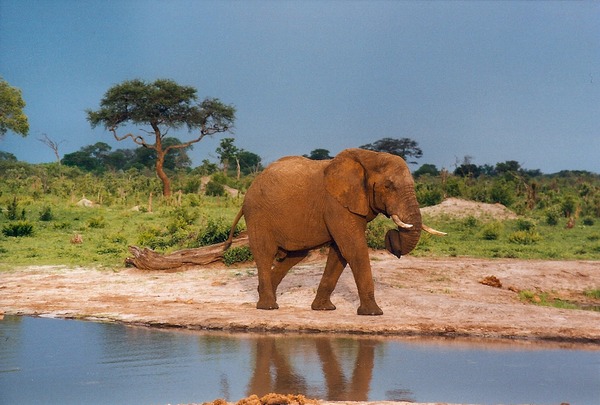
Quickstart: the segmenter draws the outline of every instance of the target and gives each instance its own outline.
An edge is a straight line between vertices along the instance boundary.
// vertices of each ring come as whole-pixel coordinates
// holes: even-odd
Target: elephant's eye
[[[390,180],[389,179],[384,182],[384,188],[388,190],[391,190],[395,188],[394,183]]]

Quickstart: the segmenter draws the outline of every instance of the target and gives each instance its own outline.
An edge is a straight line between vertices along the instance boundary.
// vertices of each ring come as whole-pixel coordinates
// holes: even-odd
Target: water
[[[236,401],[253,393],[261,395],[270,392],[305,394],[309,397],[333,400],[400,400],[426,402],[483,403],[600,404],[600,351],[559,349],[519,344],[489,345],[474,343],[419,339],[408,340],[372,337],[338,337],[315,335],[264,335],[224,334],[159,330],[113,324],[8,316],[0,322],[0,404],[155,404],[203,402],[220,398]]]

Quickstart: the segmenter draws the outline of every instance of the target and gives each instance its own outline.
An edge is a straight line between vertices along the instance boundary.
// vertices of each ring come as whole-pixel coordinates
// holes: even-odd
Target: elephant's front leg
[[[341,254],[347,261],[351,268],[357,287],[360,301],[360,305],[357,311],[358,315],[381,315],[384,313],[375,301],[374,284],[369,257],[369,253],[365,238],[366,222],[362,223],[358,221],[354,222],[351,219],[346,222],[346,228],[331,227],[335,230],[332,234]]]
[[[331,302],[331,296],[344,269],[347,264],[336,245],[332,244],[330,248],[327,261],[326,266],[319,285],[316,296],[311,306],[312,310],[334,310],[336,309],[335,305]]]
[[[374,283],[372,275],[372,271],[368,255],[368,248],[365,247],[366,252],[353,260],[348,260],[358,289],[360,305],[357,311],[357,315],[382,315],[383,312],[376,302],[374,291]]]

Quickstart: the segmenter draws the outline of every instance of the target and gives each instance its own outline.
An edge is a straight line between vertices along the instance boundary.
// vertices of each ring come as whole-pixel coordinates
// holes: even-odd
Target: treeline
[[[434,165],[424,164],[414,171],[417,196],[422,207],[438,204],[447,198],[454,197],[487,203],[500,203],[523,215],[537,215],[551,222],[563,217],[600,218],[600,175],[584,171],[564,171],[553,174],[544,174],[537,170],[524,169],[517,161],[508,161],[490,165],[476,166],[467,159],[452,171],[437,169]],[[150,150],[144,148],[111,150],[110,145],[100,142],[64,156],[60,163],[30,164],[18,161],[11,154],[0,153],[0,206],[6,206],[13,196],[29,196],[34,199],[51,196],[76,200],[84,196],[104,205],[142,205],[152,193],[157,199],[161,194],[161,184],[153,169],[155,158]],[[219,164],[206,161],[193,169],[185,148],[169,154],[164,166],[172,180],[174,193],[219,196],[231,195],[226,192],[227,187],[244,192],[262,167],[260,156],[234,147],[232,138],[225,138],[217,150]],[[316,159],[331,158],[328,150],[316,149],[306,157]],[[372,149],[377,143],[362,146]]]
[[[449,196],[488,203],[500,203],[521,214],[532,214],[536,212],[547,216],[600,218],[600,176],[589,172],[565,171],[556,174],[531,176],[525,171],[497,171],[493,174],[482,174],[478,176],[465,176],[445,171],[424,174],[417,169],[415,173],[417,196],[422,206],[436,205]],[[138,205],[146,202],[151,193],[158,198],[161,193],[161,184],[151,169],[132,167],[127,170],[107,171],[101,173],[87,172],[78,167],[71,167],[55,163],[33,164],[3,159],[0,163],[0,206],[5,206],[15,196],[37,199],[49,196],[76,201],[84,196],[104,205]],[[247,175],[238,179],[219,170],[214,165],[210,171],[203,165],[192,169],[172,170],[173,188],[177,193],[194,194],[226,195],[223,187],[228,186],[244,192],[252,182],[253,175]]]

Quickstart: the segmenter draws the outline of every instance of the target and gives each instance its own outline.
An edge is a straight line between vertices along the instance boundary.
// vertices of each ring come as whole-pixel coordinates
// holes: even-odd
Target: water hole
[[[421,402],[532,404],[600,404],[600,352],[597,346],[578,347],[520,342],[492,342],[414,338],[320,335],[237,334],[145,328],[119,324],[27,317],[6,316],[0,323],[0,404],[151,404],[200,403],[220,398],[236,401],[251,394],[263,395],[270,392],[303,394],[310,398],[359,401],[399,400]]]

